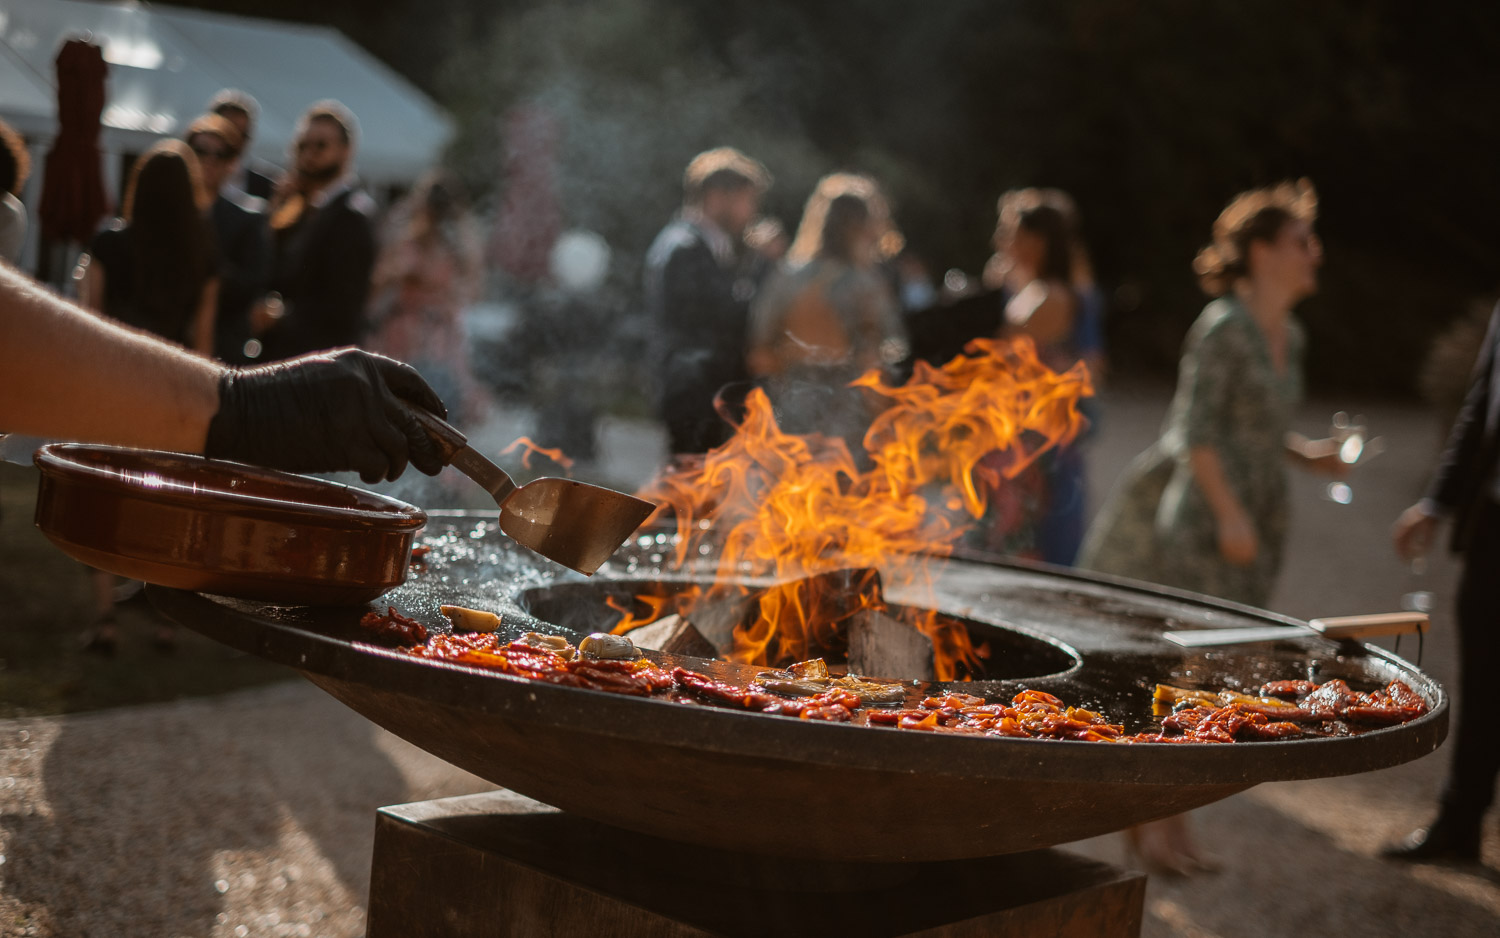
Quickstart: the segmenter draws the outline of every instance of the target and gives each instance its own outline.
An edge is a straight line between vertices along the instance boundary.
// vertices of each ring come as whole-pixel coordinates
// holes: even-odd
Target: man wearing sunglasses
[[[251,166],[252,158],[248,155],[259,113],[259,105],[254,97],[238,89],[222,89],[208,102],[207,112],[226,118],[238,131],[242,140],[240,151],[243,157],[226,181],[226,185],[263,200],[269,200],[275,184],[271,178],[257,171]]]
[[[300,120],[294,140],[292,169],[278,184],[269,218],[274,248],[270,286],[281,298],[280,315],[263,315],[257,325],[264,330],[262,360],[268,361],[360,342],[364,331],[364,311],[376,252],[373,199],[359,187],[351,169],[358,131],[354,115],[338,101],[321,101],[310,107]]]
[[[250,319],[252,307],[265,296],[270,272],[271,248],[264,202],[231,184],[240,161],[245,139],[234,124],[218,114],[206,114],[191,123],[184,139],[198,159],[205,189],[216,196],[208,209],[217,247],[219,287],[217,316],[214,333],[214,357],[233,365],[249,361],[243,350],[251,337]]]

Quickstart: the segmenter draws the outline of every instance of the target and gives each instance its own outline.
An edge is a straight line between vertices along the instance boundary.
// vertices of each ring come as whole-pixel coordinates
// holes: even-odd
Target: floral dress
[[[1280,565],[1288,523],[1288,487],[1284,443],[1292,411],[1303,395],[1301,364],[1305,337],[1296,321],[1289,322],[1284,371],[1274,369],[1265,335],[1238,298],[1224,297],[1209,304],[1190,329],[1181,361],[1177,388],[1159,440],[1133,461],[1088,532],[1078,564],[1082,568],[1153,582],[1257,606],[1266,606]],[[1230,565],[1219,553],[1215,517],[1193,477],[1188,452],[1199,445],[1217,451],[1227,482],[1255,524],[1259,551],[1249,566]]]

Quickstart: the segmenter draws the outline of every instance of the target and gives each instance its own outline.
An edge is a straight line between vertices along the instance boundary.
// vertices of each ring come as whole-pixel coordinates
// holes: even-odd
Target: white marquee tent
[[[349,107],[359,119],[358,172],[367,182],[378,185],[407,183],[436,162],[453,131],[450,118],[421,92],[335,29],[198,11],[140,2],[86,2],[82,0],[0,0],[0,116],[28,139],[35,169],[24,200],[34,212],[41,162],[56,130],[56,85],[54,59],[63,42],[80,37],[101,46],[109,68],[101,134],[106,186],[117,197],[121,156],[141,152],[162,136],[179,135],[219,89],[238,88],[256,97],[262,110],[249,155],[259,161],[283,165],[298,115],[314,100],[334,97]]]

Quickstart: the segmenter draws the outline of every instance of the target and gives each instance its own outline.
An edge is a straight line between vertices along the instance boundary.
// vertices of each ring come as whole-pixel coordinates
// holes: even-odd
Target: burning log
[[[880,574],[873,567],[830,571],[777,584],[752,594],[751,614],[733,631],[730,657],[734,660],[780,666],[816,657],[829,656],[839,660],[846,657],[848,645],[848,623],[860,611],[884,608]],[[697,623],[697,609],[687,614]]]
[[[678,615],[672,614],[650,624],[632,630],[628,636],[637,647],[673,654],[716,660],[721,657],[716,647],[695,626]]]
[[[880,572],[870,567],[825,572],[730,597],[704,596],[683,617],[671,616],[629,634],[638,644],[671,652],[665,642],[690,642],[693,635],[734,660],[780,666],[818,656],[847,660],[850,673],[909,679],[934,680],[934,644],[922,631],[886,613]],[[692,630],[689,636],[677,637],[683,625]],[[708,657],[715,656],[684,650],[679,653]]]
[[[716,651],[716,656],[722,657],[734,649],[734,632],[745,629],[756,614],[758,603],[758,595],[753,593],[737,593],[733,595],[715,596],[709,594],[701,598],[682,616]]]
[[[848,669],[850,673],[874,677],[932,681],[936,679],[934,672],[934,651],[932,641],[920,631],[880,610],[865,610],[853,617],[848,628]]]

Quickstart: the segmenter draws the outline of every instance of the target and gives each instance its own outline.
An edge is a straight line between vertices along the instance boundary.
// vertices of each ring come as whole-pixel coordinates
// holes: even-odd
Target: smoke
[[[669,0],[604,0],[588,3],[551,3],[523,11],[499,14],[489,37],[456,54],[445,83],[462,128],[452,158],[476,192],[497,192],[503,116],[512,106],[539,106],[555,119],[562,135],[556,178],[566,225],[602,233],[616,254],[615,275],[634,284],[649,240],[681,203],[681,172],[693,155],[714,146],[733,145],[767,164],[777,179],[767,201],[767,210],[794,228],[802,202],[819,176],[838,169],[872,170],[889,189],[933,195],[936,187],[918,168],[862,130],[875,123],[889,137],[892,123],[915,120],[909,136],[933,146],[938,129],[954,133],[952,80],[941,66],[940,39],[951,38],[952,13],[914,10],[879,11],[850,5],[848,34],[871,37],[864,58],[852,60],[827,45],[832,15],[791,4],[759,4],[751,11],[731,2],[707,10]],[[860,46],[850,37],[840,47]]]

